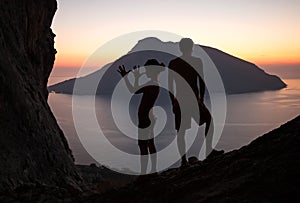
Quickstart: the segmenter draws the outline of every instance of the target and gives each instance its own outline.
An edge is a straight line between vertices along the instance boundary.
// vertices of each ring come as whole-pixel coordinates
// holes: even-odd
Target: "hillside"
[[[112,190],[104,195],[89,197],[90,202],[98,201],[105,202],[298,202],[300,198],[298,191],[300,184],[300,179],[298,178],[300,174],[300,115],[297,118],[266,134],[260,137],[241,149],[230,152],[202,161],[197,162],[188,168],[182,170],[176,169],[172,169],[165,172],[156,177],[150,177],[143,181],[139,181],[117,190]]]

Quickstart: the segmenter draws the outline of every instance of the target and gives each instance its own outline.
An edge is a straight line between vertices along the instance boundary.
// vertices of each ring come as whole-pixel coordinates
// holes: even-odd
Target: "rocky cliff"
[[[60,129],[47,103],[47,80],[52,69],[55,58],[54,39],[55,36],[50,28],[54,14],[57,8],[57,4],[55,0],[28,0],[24,1],[16,0],[1,0],[0,3],[0,192],[11,190],[21,185],[28,184],[47,184],[57,186],[71,185],[75,186],[80,179],[74,167],[72,155],[62,131]]]
[[[188,168],[182,170],[174,169],[167,171],[156,177],[149,177],[143,181],[138,181],[119,190],[113,190],[101,196],[91,197],[85,201],[94,202],[94,201],[109,202],[300,202],[300,196],[299,192],[300,183],[299,177],[300,173],[300,115],[297,118],[266,134],[253,141],[249,145],[228,153],[210,158],[203,161],[196,162]]]

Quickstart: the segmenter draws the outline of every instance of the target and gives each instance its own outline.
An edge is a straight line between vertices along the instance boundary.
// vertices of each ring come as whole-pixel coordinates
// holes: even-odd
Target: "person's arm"
[[[174,96],[175,93],[174,90],[175,92],[174,87],[174,76],[172,71],[169,67],[168,72],[168,84],[169,94],[172,104],[174,104],[175,97]],[[170,68],[172,64],[170,62],[169,66]]]
[[[205,91],[205,83],[203,79],[201,78],[203,77],[199,77],[200,89],[200,99],[203,103]]]
[[[128,78],[128,76],[125,76],[131,71],[126,71],[126,69],[124,65],[120,66],[119,65],[119,70],[117,70],[121,75],[124,78],[125,82],[126,85],[128,89],[131,93],[135,93],[139,86],[138,87],[139,74],[140,76],[139,72],[138,67],[135,66],[133,71],[132,71],[134,75],[135,80],[134,81],[134,85],[131,84]]]
[[[136,66],[135,66],[132,71],[134,76],[135,80],[134,80],[133,93],[135,92],[140,88],[139,83],[139,78],[141,75],[139,69],[139,65],[138,67]]]
[[[199,97],[200,95],[200,99],[203,103],[204,100],[204,96],[206,87],[204,80],[203,68],[203,64],[201,60],[200,61],[200,66],[199,64],[200,68],[199,66],[200,71],[199,76],[198,74],[200,89],[200,93]]]

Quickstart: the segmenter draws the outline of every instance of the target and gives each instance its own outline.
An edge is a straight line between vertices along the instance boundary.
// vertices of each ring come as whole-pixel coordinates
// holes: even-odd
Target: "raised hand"
[[[121,75],[123,77],[129,73],[130,71],[131,70],[127,71],[126,70],[126,69],[124,65],[121,66],[120,65],[118,70],[117,70]]]

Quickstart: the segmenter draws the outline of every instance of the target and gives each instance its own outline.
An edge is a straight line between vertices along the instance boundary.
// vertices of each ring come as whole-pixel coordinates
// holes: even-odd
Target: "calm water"
[[[221,137],[216,148],[228,151],[239,148],[247,144],[256,138],[273,129],[278,127],[282,124],[300,114],[300,79],[283,80],[288,84],[288,88],[278,91],[270,91],[259,93],[232,95],[227,96],[227,116],[225,126]],[[49,94],[49,104],[60,126],[64,132],[67,138],[74,155],[77,163],[84,164],[95,162],[82,146],[76,132],[72,116],[72,96],[61,94]],[[121,149],[130,153],[138,154],[138,148],[136,142],[121,135],[115,128],[112,122],[107,117],[110,104],[106,98],[100,97],[96,97],[95,102],[95,106],[98,120],[101,120],[103,129],[110,138],[111,141]],[[160,136],[156,140],[157,149],[162,149],[170,143],[175,137],[174,132],[170,129],[164,132],[164,136]],[[90,129],[88,119],[81,125],[86,128],[87,138],[91,134],[97,134],[96,129]],[[113,152],[109,152],[103,155],[103,159],[111,159]],[[192,148],[189,152],[192,156],[197,147],[197,143],[192,146]],[[87,105],[83,105],[77,108],[85,109],[92,108]],[[90,96],[76,96],[83,101]],[[200,127],[200,133],[203,133],[203,127]],[[106,147],[104,146],[94,146],[95,148]],[[117,160],[126,162],[131,160]],[[167,110],[167,115],[171,112]]]

